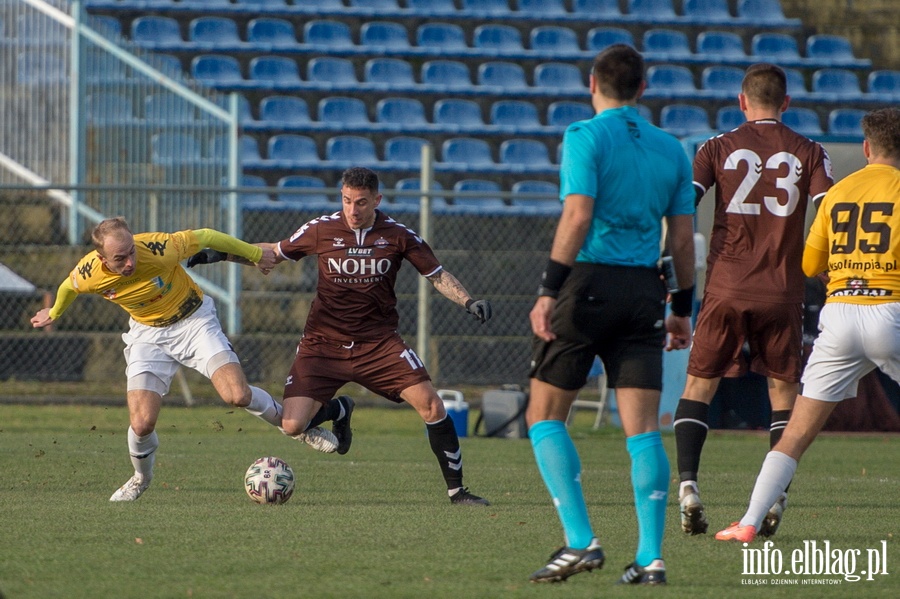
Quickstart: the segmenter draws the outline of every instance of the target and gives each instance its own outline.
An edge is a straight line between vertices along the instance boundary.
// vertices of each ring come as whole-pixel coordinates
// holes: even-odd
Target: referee
[[[634,561],[626,567],[620,583],[661,584],[667,582],[661,553],[670,471],[658,427],[663,349],[686,349],[690,342],[694,260],[693,237],[694,194],[690,161],[677,139],[648,123],[634,107],[646,86],[643,58],[633,47],[620,44],[605,49],[595,59],[589,80],[595,117],[571,124],[564,134],[560,176],[563,211],[530,319],[535,337],[531,365],[530,399],[526,416],[537,465],[551,495],[565,533],[565,546],[552,555],[548,564],[531,575],[532,582],[558,582],[578,573],[602,567],[605,556],[588,516],[580,480],[581,461],[564,424],[573,401],[584,384],[596,355],[602,359],[616,397],[632,465],[631,473],[638,523],[638,546]],[[658,270],[663,219],[668,227],[668,244],[681,290],[672,294],[671,315],[665,317],[666,289]]]

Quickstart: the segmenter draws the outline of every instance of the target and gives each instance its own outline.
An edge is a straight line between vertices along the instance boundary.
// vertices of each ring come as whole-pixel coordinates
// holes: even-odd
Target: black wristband
[[[538,294],[543,296],[556,297],[564,282],[573,268],[572,267],[550,259],[547,264],[541,278],[541,284],[539,288]]]
[[[691,317],[693,310],[694,285],[689,288],[680,290],[671,294],[671,311],[673,315],[680,317]]]
[[[465,309],[468,311],[470,307],[476,300],[474,299],[470,299],[465,302]]]

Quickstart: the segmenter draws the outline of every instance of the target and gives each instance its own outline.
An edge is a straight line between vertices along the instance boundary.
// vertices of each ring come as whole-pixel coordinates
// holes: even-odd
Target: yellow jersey
[[[888,165],[871,164],[843,179],[828,191],[819,207],[807,240],[803,258],[803,270],[809,277],[828,270],[827,302],[841,302],[855,304],[874,304],[900,301],[900,170]]]
[[[54,305],[49,310],[50,319],[57,320],[78,294],[87,293],[98,294],[125,309],[134,320],[142,324],[157,327],[168,326],[190,315],[201,305],[203,293],[179,262],[206,247],[240,256],[254,263],[259,262],[263,254],[262,249],[212,229],[199,229],[168,233],[142,233],[133,235],[136,255],[135,272],[126,278],[104,268],[96,250],[86,255],[71,272],[68,278],[60,285]]]

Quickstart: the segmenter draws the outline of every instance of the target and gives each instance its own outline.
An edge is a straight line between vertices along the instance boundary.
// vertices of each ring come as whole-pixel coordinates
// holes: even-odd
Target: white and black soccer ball
[[[245,489],[248,495],[254,502],[262,504],[281,504],[287,502],[293,494],[295,482],[293,470],[285,461],[276,457],[263,457],[256,460],[247,470],[244,479]]]

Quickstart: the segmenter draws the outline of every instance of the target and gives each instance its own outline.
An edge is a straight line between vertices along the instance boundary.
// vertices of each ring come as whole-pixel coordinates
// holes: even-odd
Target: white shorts
[[[822,401],[837,402],[857,395],[857,385],[860,378],[877,367],[894,380],[900,381],[900,302],[866,305],[833,302],[825,304],[819,316],[819,335],[816,339],[802,378],[801,395]]]
[[[213,372],[208,372],[211,358],[223,352],[230,352],[230,358],[223,360],[218,358],[212,366],[216,369],[224,363],[239,361],[217,318],[214,302],[209,296],[205,296],[200,307],[191,315],[169,326],[163,327],[154,327],[138,323],[130,318],[130,330],[121,336],[125,342],[126,376],[130,381],[142,374],[148,373],[160,379],[165,387],[161,395],[168,391],[170,384],[180,365],[189,367],[210,378]]]

